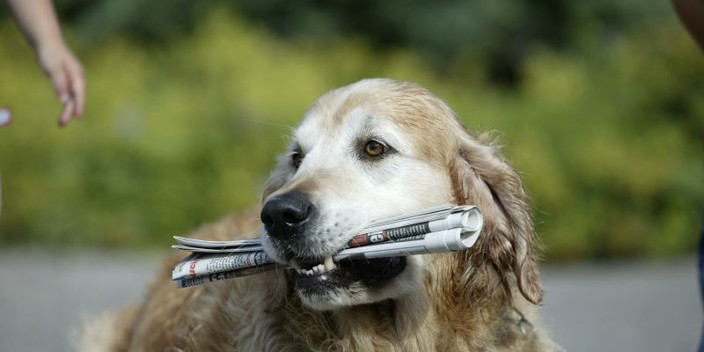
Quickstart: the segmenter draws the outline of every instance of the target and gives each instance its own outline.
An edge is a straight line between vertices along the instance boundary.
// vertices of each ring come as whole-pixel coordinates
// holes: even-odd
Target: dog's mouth
[[[354,284],[369,288],[381,285],[403,272],[406,265],[406,257],[397,257],[370,259],[351,259],[347,258],[336,262],[331,255],[321,260],[313,260],[293,259],[290,263],[294,270],[294,281],[296,289],[302,294],[319,294],[332,289],[350,289]]]

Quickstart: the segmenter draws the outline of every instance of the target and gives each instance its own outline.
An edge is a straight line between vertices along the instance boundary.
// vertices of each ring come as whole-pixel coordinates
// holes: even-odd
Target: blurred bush
[[[131,246],[170,243],[170,234],[183,233],[201,223],[257,203],[259,190],[288,134],[307,107],[317,96],[330,89],[366,77],[383,76],[419,82],[448,101],[471,129],[500,131],[507,155],[522,173],[535,205],[538,230],[547,246],[549,259],[604,258],[622,256],[655,256],[679,254],[693,250],[704,201],[700,135],[704,122],[704,71],[700,54],[673,19],[614,36],[583,35],[564,49],[538,43],[523,50],[522,77],[511,89],[486,84],[486,74],[493,62],[460,55],[446,61],[442,70],[437,70],[416,51],[399,47],[379,52],[371,42],[362,38],[313,41],[298,37],[283,39],[226,11],[210,11],[191,31],[171,36],[168,40],[146,45],[126,35],[115,35],[81,49],[89,86],[86,119],[61,131],[51,123],[60,109],[48,84],[31,60],[31,53],[9,22],[0,24],[0,104],[9,104],[16,118],[12,126],[0,129],[0,162],[3,185],[3,212],[0,218],[0,242],[7,243]]]

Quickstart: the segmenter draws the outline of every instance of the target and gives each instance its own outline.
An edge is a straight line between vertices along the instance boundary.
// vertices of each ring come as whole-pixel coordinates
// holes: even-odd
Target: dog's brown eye
[[[298,169],[300,166],[302,162],[303,158],[303,156],[301,152],[296,151],[291,154],[291,162],[294,168]]]
[[[365,144],[364,151],[365,154],[370,157],[378,157],[383,155],[386,151],[387,147],[383,144],[374,140],[370,140]]]

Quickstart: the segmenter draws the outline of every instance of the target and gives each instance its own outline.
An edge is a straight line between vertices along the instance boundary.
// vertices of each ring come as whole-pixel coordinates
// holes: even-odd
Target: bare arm
[[[53,5],[50,0],[6,0],[14,16],[18,25],[30,43],[36,50],[41,46],[63,44],[63,40],[58,21],[54,13]]]
[[[63,38],[58,20],[51,0],[6,0],[18,25],[37,55],[40,66],[52,82],[57,95],[64,106],[59,117],[59,125],[64,126],[74,117],[78,117],[84,113],[85,84],[82,67],[80,62],[67,46]]]

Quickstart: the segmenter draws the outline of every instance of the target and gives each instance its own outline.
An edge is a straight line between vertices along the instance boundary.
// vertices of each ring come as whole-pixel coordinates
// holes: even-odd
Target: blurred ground
[[[545,320],[557,339],[568,352],[613,351],[629,352],[694,351],[702,322],[702,310],[699,300],[694,259],[684,259],[671,261],[650,263],[585,264],[546,268]],[[67,335],[83,318],[139,298],[144,292],[162,253],[146,253],[62,251],[4,249],[0,254],[0,351],[70,351]]]

